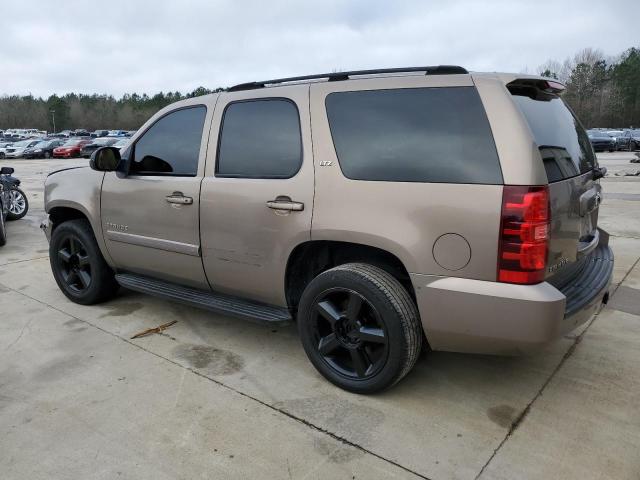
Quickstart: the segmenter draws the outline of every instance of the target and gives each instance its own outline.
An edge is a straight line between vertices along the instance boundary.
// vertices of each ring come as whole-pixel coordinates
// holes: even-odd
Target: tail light
[[[498,266],[498,281],[507,283],[530,284],[542,282],[545,275],[549,236],[549,229],[550,215],[548,186],[505,186],[503,191]]]

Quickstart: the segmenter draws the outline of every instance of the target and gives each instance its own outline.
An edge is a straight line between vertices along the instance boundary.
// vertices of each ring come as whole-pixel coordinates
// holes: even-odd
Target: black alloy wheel
[[[85,305],[100,303],[113,297],[118,292],[118,285],[116,281],[114,272],[103,257],[92,230],[90,223],[84,219],[74,219],[54,225],[49,246],[49,256],[53,275],[61,291],[73,302]]]
[[[296,319],[302,344],[309,359],[316,369],[328,380],[341,388],[355,393],[366,394],[375,393],[390,387],[402,379],[413,367],[421,350],[423,335],[420,319],[415,303],[403,285],[387,271],[373,265],[362,263],[351,263],[340,265],[318,274],[306,287],[299,302]]]
[[[374,306],[355,291],[341,288],[335,288],[322,293],[315,301],[313,327],[313,334],[317,344],[317,348],[324,361],[338,373],[352,379],[365,379],[375,376],[384,365],[388,354],[388,337],[379,313]]]
[[[71,234],[63,238],[60,243],[60,247],[57,252],[57,260],[62,278],[65,283],[73,293],[81,294],[90,287],[92,279],[92,275],[89,255],[85,246],[79,238]]]

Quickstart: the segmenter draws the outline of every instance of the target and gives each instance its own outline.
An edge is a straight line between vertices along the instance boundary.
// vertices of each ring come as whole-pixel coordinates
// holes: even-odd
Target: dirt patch
[[[516,410],[514,407],[507,405],[500,405],[498,406],[492,407],[487,410],[487,415],[491,421],[504,428],[510,428],[516,420]]]
[[[231,375],[243,369],[244,365],[244,359],[240,356],[233,352],[213,347],[208,345],[186,344],[182,344],[174,348],[173,354],[180,359],[185,361],[192,367],[196,369],[203,370],[212,375]]]
[[[116,316],[126,316],[131,314],[138,310],[143,309],[143,304],[138,302],[123,302],[121,303],[115,303],[102,306],[108,310],[108,311],[101,315],[100,319],[101,318]]]

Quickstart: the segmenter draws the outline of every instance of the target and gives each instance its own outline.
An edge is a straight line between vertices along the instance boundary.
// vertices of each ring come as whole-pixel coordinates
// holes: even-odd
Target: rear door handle
[[[181,192],[174,192],[174,193],[165,197],[167,202],[172,204],[189,205],[193,204],[193,197],[184,196]]]
[[[278,197],[277,199],[271,201],[267,201],[266,204],[268,208],[276,210],[300,211],[304,211],[304,204],[301,202],[296,202],[287,197],[282,198]]]

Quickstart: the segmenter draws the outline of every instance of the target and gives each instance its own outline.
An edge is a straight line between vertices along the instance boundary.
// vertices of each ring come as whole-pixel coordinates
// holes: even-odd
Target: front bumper
[[[48,216],[40,223],[40,228],[43,232],[48,242],[50,242],[51,238],[52,224]]]
[[[597,313],[602,303],[606,303],[612,276],[614,258],[605,233],[597,249],[585,258],[584,265],[576,275],[560,286],[554,286],[547,282],[534,285],[519,285],[460,278],[411,274],[425,333],[432,349],[458,352],[515,355],[535,351],[588,321]]]

